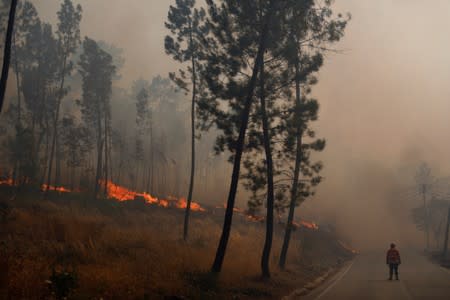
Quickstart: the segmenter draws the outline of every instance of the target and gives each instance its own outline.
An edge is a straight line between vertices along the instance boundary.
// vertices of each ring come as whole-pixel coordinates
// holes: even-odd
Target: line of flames
[[[167,199],[161,199],[154,197],[148,193],[144,192],[137,192],[122,186],[116,184],[108,180],[107,184],[108,198],[112,198],[121,201],[128,201],[140,198],[144,199],[146,203],[156,205],[163,207],[174,207],[178,208],[183,209],[187,207],[187,200],[183,197],[179,198],[173,197],[167,197]],[[190,208],[193,211],[199,211],[203,212],[206,211],[201,205],[193,201],[192,200]]]
[[[56,191],[62,193],[67,193],[72,192],[71,190],[61,186],[57,187],[50,185],[44,184],[41,186],[41,190],[43,191],[50,190]],[[5,179],[0,180],[0,185],[4,185],[13,186],[14,184],[13,179],[9,178]]]
[[[234,206],[233,210],[236,214],[237,213],[244,215],[247,220],[254,222],[262,222],[266,221],[264,216],[248,214],[245,210],[235,207]],[[313,230],[319,230],[319,226],[315,223],[302,220],[298,222],[293,220],[292,224],[294,228],[298,228],[302,227],[307,228]],[[225,208],[226,210],[226,204],[223,204],[223,206],[216,206],[216,208]]]
[[[148,193],[144,192],[140,193],[127,188],[116,184],[108,180],[107,187],[107,193],[108,198],[117,200],[118,201],[127,201],[134,200],[140,197],[145,200],[146,203],[156,205],[167,208],[168,207],[173,207],[181,209],[185,209],[187,206],[187,200],[183,197],[179,198],[173,197],[167,197],[167,199],[161,199],[154,197]],[[74,192],[66,187],[60,186],[56,187],[51,185],[44,184],[40,187],[42,191],[50,190],[51,191],[55,191],[61,193],[69,193]],[[202,212],[206,211],[201,205],[193,201],[192,200],[190,208],[193,211],[198,211]],[[13,186],[13,181],[11,178],[9,178],[0,180],[0,185],[4,185]],[[104,185],[104,181],[99,183]]]
[[[130,201],[141,198],[148,204],[155,205],[166,208],[173,207],[181,209],[185,209],[187,206],[187,201],[184,197],[178,198],[171,196],[167,197],[167,199],[161,199],[153,196],[146,192],[137,192],[109,181],[107,183],[107,194],[108,198],[123,202],[124,201]],[[264,222],[265,217],[261,216],[247,214],[245,211],[236,207],[232,211],[244,215],[248,221],[257,222]],[[317,224],[313,222],[308,222],[303,220],[298,222],[294,221],[292,225],[297,228],[304,227],[313,230],[318,230],[319,228]],[[68,193],[73,192],[69,189],[61,186],[56,187],[51,185],[44,184],[40,187],[43,191],[50,190],[62,193]],[[199,204],[193,201],[192,200],[190,209],[193,211],[205,212],[206,210]],[[0,185],[7,185],[12,186],[14,181],[10,178],[6,179],[0,180]],[[216,206],[216,208],[226,208],[225,204],[222,206]],[[99,183],[104,186],[104,181]]]

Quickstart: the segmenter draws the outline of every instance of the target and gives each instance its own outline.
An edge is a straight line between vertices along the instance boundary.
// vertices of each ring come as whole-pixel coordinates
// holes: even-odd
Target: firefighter
[[[400,252],[396,249],[396,245],[393,243],[391,243],[390,248],[387,252],[386,259],[386,264],[389,265],[389,280],[392,280],[393,275],[395,272],[396,280],[399,280],[398,271],[398,267],[401,263]]]

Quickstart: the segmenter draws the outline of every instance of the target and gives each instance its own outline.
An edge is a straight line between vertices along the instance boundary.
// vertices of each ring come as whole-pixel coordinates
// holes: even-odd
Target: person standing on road
[[[396,249],[396,245],[393,243],[391,243],[390,248],[387,252],[386,259],[386,264],[389,265],[389,280],[392,280],[393,274],[394,272],[397,280],[399,280],[398,271],[398,267],[401,263],[400,252]]]

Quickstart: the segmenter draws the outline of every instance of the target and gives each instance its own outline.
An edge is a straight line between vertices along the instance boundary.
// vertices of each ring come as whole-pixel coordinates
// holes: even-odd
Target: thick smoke
[[[325,180],[315,197],[307,202],[300,211],[301,215],[308,214],[323,222],[336,222],[340,231],[353,236],[353,242],[361,247],[376,245],[383,247],[393,240],[405,243],[418,243],[422,238],[410,223],[410,208],[418,205],[418,200],[411,191],[415,169],[420,162],[428,161],[436,175],[449,175],[450,171],[447,157],[450,152],[448,140],[448,122],[450,86],[450,41],[444,28],[450,28],[450,20],[446,17],[450,9],[450,2],[445,0],[435,0],[432,5],[425,1],[397,0],[364,1],[356,0],[336,0],[336,11],[350,12],[353,16],[343,41],[338,44],[337,52],[329,51],[324,67],[318,76],[319,82],[313,93],[321,103],[320,119],[316,126],[320,135],[327,139],[327,150],[319,156],[325,164]],[[127,87],[138,77],[150,78],[157,74],[166,74],[177,67],[163,51],[164,24],[170,0],[155,1],[96,1],[84,0],[79,2],[84,8],[81,32],[96,39],[108,41],[124,49],[125,65],[122,71],[121,86]],[[36,0],[35,4],[43,18],[55,22],[55,13],[58,7],[58,1]],[[246,196],[241,192],[239,205],[245,206]]]

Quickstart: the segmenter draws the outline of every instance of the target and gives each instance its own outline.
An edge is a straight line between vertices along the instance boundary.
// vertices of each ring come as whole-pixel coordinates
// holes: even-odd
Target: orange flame
[[[243,213],[244,215],[245,211],[244,210],[237,207],[233,207],[233,212],[239,213]],[[215,207],[217,208],[221,208],[225,209],[227,208],[227,204],[225,203],[222,204],[224,205],[219,205]]]
[[[170,207],[174,207],[178,208],[183,209],[187,207],[187,202],[185,198],[178,199],[171,196],[166,199],[159,199],[145,192],[141,193],[134,191],[122,186],[115,184],[108,180],[107,187],[108,193],[108,197],[115,199],[119,201],[126,201],[133,200],[137,197],[141,197],[149,204],[153,204],[158,205],[165,208]],[[192,201],[190,209],[193,211],[200,211],[204,212],[206,210],[197,203]]]
[[[42,183],[41,189],[42,191],[51,190],[56,191],[60,193],[67,193],[72,192],[71,190],[66,188],[62,186],[56,187],[51,185],[43,184]],[[12,178],[6,178],[8,179],[4,179],[0,180],[0,185],[5,185],[12,186],[14,185],[13,180]],[[17,183],[16,184],[17,186]]]
[[[6,185],[11,186],[13,185],[13,181],[12,178],[8,178],[6,179],[0,180],[0,185]]]
[[[319,227],[316,223],[312,222],[303,221],[303,220],[299,222],[293,222],[293,225],[297,227],[304,227],[313,230],[318,230],[319,228]]]
[[[184,198],[180,198],[176,203],[176,207],[178,208],[182,208],[183,209],[187,207],[187,200]],[[198,203],[192,201],[191,204],[190,209],[194,211],[200,211],[204,212],[205,210],[205,209],[201,207]]]
[[[56,191],[62,193],[68,193],[72,192],[71,190],[61,186],[57,187],[51,185],[43,184],[41,187],[41,188],[43,191],[50,190]]]
[[[254,215],[246,215],[247,220],[255,222],[264,222],[265,218],[266,217]]]

